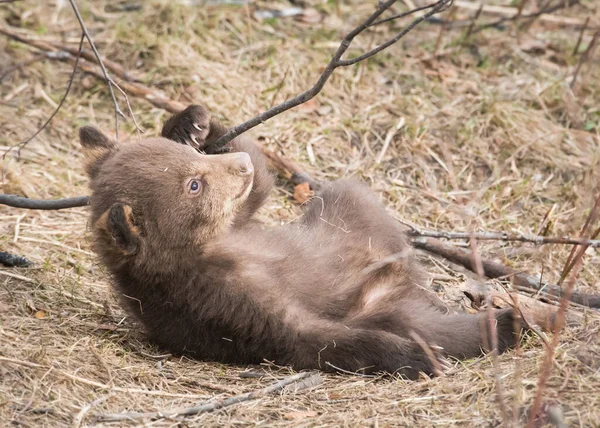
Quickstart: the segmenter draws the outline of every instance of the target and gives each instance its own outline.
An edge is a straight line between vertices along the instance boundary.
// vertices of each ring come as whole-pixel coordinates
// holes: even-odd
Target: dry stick
[[[488,28],[497,27],[502,24],[522,19],[534,19],[543,15],[550,14],[556,11],[561,9],[579,4],[580,0],[564,0],[562,2],[550,7],[546,7],[536,12],[529,14],[522,15],[518,10],[515,15],[508,17],[504,17],[490,23],[484,24],[475,29],[473,33],[477,33]]]
[[[561,286],[571,270],[573,269],[575,261],[571,258],[572,254],[573,256],[578,247],[573,247],[564,268],[558,283]],[[592,240],[599,236],[600,234],[600,226],[596,231],[591,234],[591,236]],[[587,248],[587,244],[585,244],[586,246]]]
[[[440,27],[440,30],[436,39],[432,56],[433,58],[437,57],[438,52],[444,35],[446,31],[450,28],[454,19],[456,13],[458,9],[456,8],[452,8],[447,20],[445,20]]]
[[[435,7],[437,3],[433,3],[404,12],[394,15],[390,17],[378,20],[367,26],[370,27],[378,25],[405,17],[416,13],[425,10]]]
[[[538,386],[531,409],[527,426],[529,428],[535,426],[535,420],[539,412],[541,407],[544,390],[552,370],[555,352],[558,345],[560,334],[565,326],[565,316],[570,296],[574,288],[575,282],[583,264],[583,259],[587,246],[583,245],[575,257],[573,270],[563,298],[561,300],[559,309],[556,318],[556,326],[550,346],[546,348],[546,354],[538,380]],[[586,226],[593,224],[597,221],[600,216],[600,211],[599,207],[600,201],[600,193],[586,222]]]
[[[0,194],[0,205],[5,205],[17,208],[41,210],[58,210],[62,209],[86,206],[89,201],[89,196],[84,196],[51,200],[31,199],[9,194]]]
[[[520,25],[518,24],[516,25],[517,29],[521,29],[525,32],[529,31],[529,30],[533,25],[537,19],[539,19],[541,15],[537,15],[532,17],[526,18],[524,23]],[[551,4],[553,0],[547,0],[544,2],[539,6],[538,7],[538,11],[541,11],[546,9]],[[567,0],[562,4],[567,4],[565,5],[570,6],[571,5],[569,0]]]
[[[100,56],[83,20],[76,4],[74,0],[69,0],[75,14],[82,30],[92,49],[97,61],[101,68],[111,96],[114,104],[115,112],[115,137],[118,141],[118,134],[119,124],[118,119],[120,114],[124,118],[126,117],[119,106],[114,93],[113,86],[118,86],[109,75],[107,70]]]
[[[104,422],[131,421],[139,419],[157,419],[181,416],[190,416],[213,411],[239,403],[257,399],[264,396],[283,390],[287,386],[293,384],[301,380],[305,380],[314,376],[319,376],[318,372],[304,372],[287,377],[269,386],[262,389],[234,396],[224,399],[207,401],[189,408],[184,408],[155,412],[139,413],[133,412],[99,415],[98,420]]]
[[[573,247],[568,257],[557,285],[561,286],[563,282],[572,268],[573,262],[572,263],[577,247]],[[590,217],[589,215],[580,232],[580,237],[584,237],[585,233],[590,225]],[[594,212],[600,208],[600,198],[596,200],[594,205],[590,214],[594,213]],[[600,230],[600,229],[594,233],[597,234]],[[591,235],[594,237],[594,234]]]
[[[489,278],[503,278],[512,277],[514,285],[530,290],[540,291],[547,294],[561,297],[565,294],[559,286],[541,283],[540,279],[509,267],[502,264],[487,260],[482,260],[483,267],[485,276]],[[443,241],[433,238],[417,237],[412,239],[412,244],[417,248],[443,257],[472,271],[474,269],[470,253],[456,247]],[[592,308],[600,308],[600,296],[574,292],[569,296],[573,302]]]
[[[45,129],[60,110],[66,99],[70,91],[77,69],[80,57],[79,54],[75,57],[73,69],[69,78],[67,87],[64,94],[59,103],[53,112],[43,125],[32,135],[28,138],[22,142],[15,146],[13,146],[6,150],[2,156],[3,160],[9,152],[15,147],[18,147],[17,153],[20,157],[21,150],[31,141]],[[79,52],[81,52],[84,40],[84,34],[82,33],[79,45]]]
[[[515,18],[516,22],[521,16],[524,8],[528,0],[521,0],[521,1],[518,7],[517,15]],[[515,34],[518,42],[520,45],[520,37],[519,26],[517,25],[515,29]]]
[[[433,5],[426,6],[432,10],[415,20],[407,27],[393,38],[364,54],[349,60],[342,60],[341,58],[357,35],[374,24],[381,14],[392,6],[397,0],[390,0],[380,4],[376,11],[360,25],[345,36],[325,69],[313,87],[297,96],[282,103],[237,126],[232,127],[221,137],[213,143],[214,147],[222,147],[239,135],[281,113],[306,102],[313,98],[320,92],[331,75],[336,68],[353,65],[376,54],[395,43],[420,23],[429,17],[439,12],[454,0],[441,0]],[[414,13],[421,9],[415,9],[410,13]]]
[[[582,66],[592,55],[592,53],[595,48],[597,40],[600,35],[600,30],[597,30],[594,34],[585,52],[581,55],[577,66],[570,84],[572,90],[575,86],[576,81]]]
[[[596,248],[600,246],[600,240],[582,238],[542,236],[519,234],[512,234],[501,232],[463,233],[465,232],[449,232],[411,229],[407,234],[413,237],[425,237],[440,238],[452,240],[463,240],[475,239],[478,241],[492,240],[493,241],[512,241],[533,243],[538,245],[551,244],[586,245]]]
[[[483,9],[483,3],[482,3],[471,20],[468,28],[464,38],[464,42],[467,42],[471,35],[474,28],[476,22],[479,18]]]
[[[587,29],[590,20],[590,16],[588,16],[585,21],[584,25],[582,27],[575,46],[573,50],[572,55],[576,55],[578,51],[582,41],[584,34]]]

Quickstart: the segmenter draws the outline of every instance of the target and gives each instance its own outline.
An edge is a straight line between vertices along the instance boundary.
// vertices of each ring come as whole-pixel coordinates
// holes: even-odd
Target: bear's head
[[[192,251],[225,233],[230,226],[238,209],[247,198],[252,188],[254,171],[250,156],[245,153],[234,153],[219,155],[203,155],[189,146],[178,144],[164,138],[151,138],[117,144],[94,127],[82,127],[80,131],[80,140],[85,157],[85,168],[90,180],[91,196],[91,224],[95,237],[95,249],[109,264],[120,264],[137,257],[144,260],[168,263],[169,253],[175,257],[188,247]]]

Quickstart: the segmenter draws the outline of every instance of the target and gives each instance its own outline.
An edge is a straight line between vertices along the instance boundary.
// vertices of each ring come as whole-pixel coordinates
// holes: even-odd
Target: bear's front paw
[[[205,108],[199,105],[191,105],[184,110],[176,114],[169,118],[163,127],[161,134],[164,137],[182,144],[188,145],[199,151],[206,151],[205,143],[210,131],[210,115]]]

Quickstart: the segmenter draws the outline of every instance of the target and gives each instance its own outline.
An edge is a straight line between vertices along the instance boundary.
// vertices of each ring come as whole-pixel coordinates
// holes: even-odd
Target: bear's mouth
[[[253,175],[251,175],[247,177],[240,192],[234,197],[234,200],[236,200],[240,198],[246,194],[253,181]]]

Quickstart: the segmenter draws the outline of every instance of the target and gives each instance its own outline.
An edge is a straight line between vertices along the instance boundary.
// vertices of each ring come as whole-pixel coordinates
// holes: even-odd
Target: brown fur
[[[232,154],[204,155],[190,147],[157,137],[117,146],[93,128],[82,128],[81,135],[92,192],[91,207],[96,250],[112,273],[125,306],[140,320],[152,340],[175,353],[184,353],[201,359],[235,363],[261,363],[264,359],[299,368],[339,369],[369,373],[383,371],[416,378],[419,371],[434,375],[434,364],[412,337],[415,332],[429,344],[444,347],[439,356],[477,357],[487,345],[484,315],[443,315],[423,286],[425,278],[398,223],[389,216],[372,191],[355,180],[342,180],[322,185],[317,196],[305,204],[304,215],[292,224],[266,229],[251,219],[274,185],[261,152],[249,139],[240,136],[229,145]],[[202,109],[194,105],[169,120],[162,136],[179,142],[198,141],[198,149],[205,150],[226,130]],[[515,343],[512,309],[496,312],[500,352]],[[191,178],[202,180],[202,192],[190,196]],[[201,131],[192,125],[196,120],[202,123]]]

